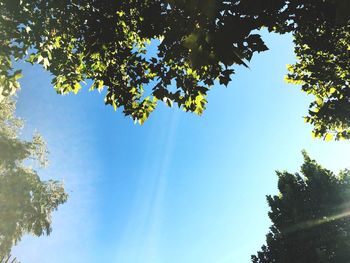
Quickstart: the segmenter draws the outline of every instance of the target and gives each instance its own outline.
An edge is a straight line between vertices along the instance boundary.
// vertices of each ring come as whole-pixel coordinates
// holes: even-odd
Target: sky
[[[301,149],[305,150],[325,167],[336,172],[350,166],[348,158],[350,151],[349,142],[325,142],[311,137],[311,126],[302,121],[312,98],[301,92],[300,87],[284,83],[286,65],[295,62],[291,35],[282,36],[264,33],[264,38],[270,50],[255,56],[248,68],[237,68],[233,80],[227,88],[217,85],[209,92],[207,109],[202,116],[184,112],[176,107],[170,108],[160,105],[144,125],[134,124],[131,119],[103,103],[104,95],[96,91],[88,92],[86,88],[76,95],[57,95],[51,85],[52,76],[37,66],[21,65],[23,69],[22,89],[18,94],[17,115],[27,121],[21,137],[29,139],[35,130],[42,134],[48,145],[50,166],[39,172],[43,180],[53,179],[62,180],[69,195],[68,201],[53,213],[51,236],[38,237],[26,236],[13,250],[13,254],[24,263],[93,263],[97,262],[128,263],[224,263],[233,262],[248,263],[252,254],[256,253],[265,242],[265,236],[271,223],[267,217],[268,208],[265,195],[277,193],[277,181],[276,170],[298,172],[302,162]]]

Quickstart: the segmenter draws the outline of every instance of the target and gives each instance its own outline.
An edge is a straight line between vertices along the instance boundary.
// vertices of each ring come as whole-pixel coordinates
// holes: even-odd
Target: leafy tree
[[[343,23],[344,19],[342,15],[344,11],[350,12],[350,1],[338,1],[338,10],[327,10],[326,4],[324,13],[327,17],[316,19],[306,20],[305,23],[299,23],[298,29],[294,33],[295,52],[299,61],[295,65],[289,66],[290,72],[287,77],[287,81],[302,85],[302,90],[315,96],[316,100],[310,104],[309,116],[305,117],[305,121],[314,125],[314,136],[319,137],[324,136],[327,141],[334,137],[337,139],[349,139],[350,109],[350,92],[349,88],[350,82],[350,23]],[[316,18],[319,14],[315,11]]]
[[[350,196],[350,170],[344,170],[337,176],[330,171],[322,167],[313,160],[304,152],[304,163],[301,168],[301,174],[291,174],[287,172],[278,172],[279,179],[278,186],[280,193],[274,196],[267,196],[268,203],[270,207],[269,216],[273,224],[270,228],[270,230],[266,237],[266,244],[256,256],[252,256],[252,262],[257,263],[269,263],[273,262],[280,263],[307,263],[311,262],[318,263],[344,263],[349,262],[350,254],[350,208],[349,204]]]
[[[314,134],[318,137],[336,135],[336,139],[348,138],[349,124],[347,105],[349,78],[349,12],[344,12],[349,6],[348,0],[235,0],[229,1],[207,0],[69,0],[65,1],[15,0],[0,0],[0,88],[5,96],[17,87],[20,72],[12,69],[12,59],[25,59],[31,63],[38,63],[53,74],[53,84],[58,93],[78,92],[84,80],[91,79],[93,83],[90,89],[107,89],[105,103],[117,108],[122,107],[125,114],[142,124],[161,100],[170,106],[176,104],[185,110],[201,114],[205,108],[207,93],[217,79],[220,84],[227,85],[231,80],[234,65],[247,65],[254,53],[268,50],[258,30],[264,27],[281,34],[292,32],[295,38],[298,63],[290,67],[289,81],[303,84],[303,90],[316,96],[316,101],[310,105],[310,114],[305,120],[315,125]]]
[[[51,213],[67,200],[67,196],[61,183],[52,180],[46,181],[41,181],[37,173],[31,166],[32,161],[38,162],[41,167],[45,166],[47,162],[46,155],[47,153],[43,139],[39,135],[35,135],[32,141],[23,141],[18,138],[18,132],[23,122],[14,116],[15,102],[7,98],[0,103],[0,259],[8,257],[12,246],[16,244],[24,234],[31,233],[37,236],[51,233]]]

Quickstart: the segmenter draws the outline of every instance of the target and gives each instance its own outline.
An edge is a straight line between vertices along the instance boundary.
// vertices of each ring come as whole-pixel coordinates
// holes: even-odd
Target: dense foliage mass
[[[39,236],[45,234],[50,234],[51,230],[51,214],[58,206],[66,201],[67,196],[61,183],[52,180],[46,181],[41,181],[37,173],[32,167],[31,162],[36,161],[43,167],[46,163],[46,150],[44,142],[39,135],[34,136],[33,141],[23,141],[18,138],[18,131],[22,124],[21,120],[14,117],[15,102],[7,98],[0,103],[0,260],[8,257],[12,246],[18,242],[24,234],[29,233]]]
[[[247,65],[254,53],[267,50],[258,30],[264,27],[271,31],[281,33],[291,32],[295,35],[296,50],[299,60],[297,64],[290,67],[289,81],[303,84],[303,90],[316,96],[316,101],[312,104],[307,121],[314,124],[316,136],[348,138],[350,120],[348,116],[349,54],[349,11],[349,2],[345,0],[234,0],[230,1],[204,0],[69,0],[65,1],[45,0],[0,0],[0,90],[3,95],[11,94],[18,86],[19,71],[12,71],[12,60],[25,59],[32,63],[38,63],[53,74],[53,83],[58,93],[78,92],[84,80],[91,79],[93,83],[90,89],[107,89],[105,103],[117,108],[122,107],[125,114],[142,124],[156,107],[158,100],[170,105],[176,104],[185,110],[201,114],[206,106],[206,94],[216,79],[225,86],[229,83],[234,72],[232,65]]]
[[[349,262],[350,254],[350,171],[346,170],[342,172],[337,176],[330,171],[322,167],[304,153],[305,161],[301,169],[302,175],[298,174],[293,175],[287,172],[278,172],[279,179],[278,186],[280,193],[275,196],[268,196],[267,198],[270,208],[269,216],[273,224],[266,238],[267,244],[263,246],[261,251],[256,256],[252,256],[252,262],[257,263],[269,263],[273,262],[280,263],[308,263],[312,262],[317,263],[342,263]]]
[[[350,22],[345,23],[346,16],[342,16],[343,12],[350,14],[350,1],[345,2],[338,4],[338,10],[327,10],[327,4],[323,13],[327,16],[321,18],[319,13],[314,14],[315,18],[310,21],[305,20],[304,23],[299,23],[298,28],[294,33],[295,52],[299,61],[296,64],[289,67],[290,72],[287,77],[287,81],[302,85],[302,90],[315,96],[315,101],[310,104],[309,116],[305,117],[305,121],[314,125],[314,136],[319,137],[323,136],[328,140],[334,137],[337,139],[349,139],[350,111],[350,91],[349,87],[350,83]]]

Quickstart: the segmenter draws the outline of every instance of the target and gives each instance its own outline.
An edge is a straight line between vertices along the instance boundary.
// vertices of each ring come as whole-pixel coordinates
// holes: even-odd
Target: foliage
[[[0,258],[0,262],[3,263],[19,263],[21,262],[16,259],[17,258],[13,258],[11,257],[13,256],[9,255],[7,256],[6,256],[2,258]]]
[[[316,100],[310,104],[309,116],[305,117],[305,121],[314,124],[314,135],[317,137],[323,137],[327,139],[350,139],[350,131],[349,127],[350,121],[350,92],[349,88],[350,80],[350,25],[333,27],[325,23],[319,26],[317,31],[314,24],[307,26],[295,34],[295,41],[296,46],[295,50],[299,60],[296,64],[290,67],[290,73],[287,78],[289,82],[302,84],[302,90],[315,96]]]
[[[280,193],[274,196],[267,196],[268,203],[270,207],[269,216],[273,224],[266,238],[267,245],[262,246],[261,251],[256,256],[252,256],[252,262],[257,263],[277,262],[290,263],[307,263],[311,262],[318,263],[340,263],[349,262],[350,250],[350,208],[349,204],[350,196],[350,170],[344,170],[337,176],[330,171],[322,167],[313,160],[304,152],[304,163],[301,168],[302,175],[298,174],[293,175],[287,172],[278,172],[279,179],[278,186]]]
[[[90,90],[96,89],[100,91],[105,87],[107,91],[104,103],[112,105],[115,109],[122,107],[125,114],[131,116],[136,121],[143,123],[154,109],[159,101],[163,101],[169,106],[176,104],[184,110],[202,114],[206,104],[206,95],[216,79],[221,84],[227,85],[231,80],[234,65],[247,65],[254,53],[268,50],[261,37],[259,30],[264,27],[273,32],[284,33],[292,32],[295,36],[296,52],[300,60],[297,64],[291,67],[292,71],[288,78],[291,81],[304,83],[303,90],[316,95],[318,99],[311,106],[310,116],[306,120],[315,125],[315,136],[324,136],[331,132],[338,134],[336,138],[347,137],[338,135],[348,130],[349,122],[344,111],[347,91],[349,76],[348,28],[349,14],[343,10],[350,6],[347,0],[294,0],[245,0],[222,1],[212,0],[133,0],[128,1],[102,0],[69,0],[65,1],[13,0],[0,0],[0,48],[0,86],[13,88],[2,91],[4,95],[11,92],[18,86],[17,79],[20,75],[19,71],[12,71],[11,59],[25,59],[31,63],[38,63],[53,74],[53,84],[58,93],[78,92],[84,80],[89,79],[94,80]],[[331,85],[339,94],[336,100],[329,97],[329,78],[334,78]],[[327,75],[329,66],[333,66],[334,74]],[[312,38],[318,39],[316,46],[309,43]],[[342,59],[338,60],[340,50]],[[6,86],[1,83],[6,79]],[[319,100],[324,102],[320,107]],[[320,55],[314,58],[314,53]]]
[[[35,135],[32,141],[23,141],[18,138],[19,129],[22,125],[22,121],[15,117],[14,118],[15,102],[7,98],[0,103],[0,259],[8,257],[12,246],[18,242],[24,234],[31,233],[37,236],[51,233],[51,213],[61,204],[67,200],[67,196],[61,183],[52,180],[46,181],[41,181],[37,173],[30,165],[33,161],[38,163],[42,167],[46,165],[47,161],[46,157],[47,153],[43,139],[39,135]]]

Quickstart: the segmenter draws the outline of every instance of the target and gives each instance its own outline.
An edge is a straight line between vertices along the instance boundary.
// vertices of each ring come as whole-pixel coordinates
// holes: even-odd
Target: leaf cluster
[[[125,114],[142,124],[161,100],[170,107],[174,104],[186,111],[202,114],[205,108],[207,93],[217,80],[222,85],[228,85],[236,65],[247,66],[253,55],[268,49],[261,37],[260,28],[283,34],[290,32],[295,36],[296,51],[299,61],[292,67],[287,79],[291,82],[303,84],[303,90],[316,96],[316,100],[310,107],[310,115],[305,119],[314,125],[314,136],[331,138],[329,134],[334,134],[336,139],[348,137],[348,122],[347,90],[349,78],[349,13],[343,11],[349,8],[348,0],[294,0],[234,0],[230,1],[202,0],[69,0],[65,1],[13,0],[0,0],[0,92],[4,95],[12,93],[18,86],[19,71],[12,71],[12,60],[25,59],[31,63],[38,63],[52,73],[54,86],[58,93],[79,92],[85,80],[93,80],[90,90],[106,90],[105,103],[122,109]]]
[[[287,77],[287,82],[301,84],[303,92],[314,95],[315,99],[310,105],[309,116],[305,117],[306,122],[313,124],[314,128],[313,133],[315,137],[322,137],[326,139],[349,139],[350,135],[350,92],[349,88],[350,80],[350,24],[340,26],[331,24],[326,22],[316,28],[313,24],[304,27],[295,34],[295,50],[298,60],[296,64],[289,67],[289,73]]]
[[[3,40],[1,44],[1,61],[24,59],[31,63],[39,63],[53,74],[53,83],[58,93],[78,92],[84,80],[90,79],[94,81],[91,90],[96,89],[100,91],[105,87],[107,91],[105,101],[116,109],[122,106],[124,114],[132,116],[135,121],[143,123],[161,100],[170,106],[175,103],[186,111],[190,111],[201,114],[205,108],[207,92],[216,80],[225,85],[229,83],[234,70],[230,67],[235,64],[246,66],[253,54],[267,49],[259,34],[252,32],[267,24],[271,14],[263,14],[256,8],[251,9],[252,3],[237,1],[228,2],[211,0],[199,1],[162,1],[158,0],[146,1],[135,0],[129,1],[96,0],[92,1],[73,0],[65,1],[40,1],[34,0],[12,1],[0,0],[0,31]],[[273,7],[276,12],[284,3],[280,2]],[[156,54],[150,54],[149,50],[156,47]],[[271,7],[262,4],[263,11]],[[11,67],[7,67],[4,72],[10,72]]]

